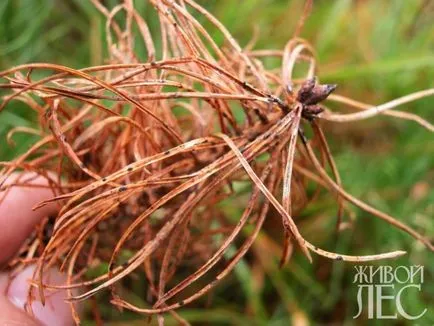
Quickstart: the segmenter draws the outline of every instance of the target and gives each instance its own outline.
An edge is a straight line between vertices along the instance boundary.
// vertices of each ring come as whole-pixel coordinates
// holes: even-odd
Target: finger
[[[39,298],[38,290],[34,289],[34,299],[31,305],[31,310],[34,317],[33,322],[38,321],[45,325],[73,325],[74,321],[70,304],[65,301],[67,294],[65,290],[45,290],[45,305],[43,306]],[[34,266],[29,266],[16,276],[12,281],[7,289],[6,296],[9,299],[0,298],[0,311],[6,311],[9,315],[8,319],[21,321],[23,317],[25,306],[27,302],[30,283],[29,282],[32,278],[34,271]],[[53,269],[44,274],[44,282],[51,284],[64,284],[66,281],[66,276]],[[25,316],[31,320],[31,317]]]
[[[55,205],[48,205],[35,211],[31,211],[33,206],[42,201],[53,197],[53,193],[49,188],[19,187],[11,187],[0,206],[0,228],[2,235],[0,238],[0,265],[10,259],[19,248],[22,243],[32,231],[35,225],[45,216],[55,213],[56,209]],[[31,184],[44,185],[48,185],[47,180],[42,177],[34,177],[34,174],[25,174],[24,177],[27,180],[32,179]],[[7,180],[5,184],[10,184],[14,182],[18,176],[14,175]],[[0,193],[1,196],[5,193]]]
[[[8,298],[6,294],[8,282],[8,279],[6,275],[0,275],[0,293],[3,295],[0,295],[0,325],[27,325],[31,326],[41,324],[37,320],[33,319],[22,310],[16,307]]]

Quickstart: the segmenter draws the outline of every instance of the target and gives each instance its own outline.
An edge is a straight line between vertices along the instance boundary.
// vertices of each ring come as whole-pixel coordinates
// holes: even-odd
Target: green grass
[[[338,93],[370,103],[380,103],[418,90],[434,87],[434,26],[432,22],[433,6],[427,1],[389,1],[379,0],[359,1],[341,0],[331,1],[315,1],[314,9],[301,35],[315,44],[320,64],[319,76],[323,81],[339,83]],[[355,126],[328,125],[327,130],[344,184],[349,192],[431,236],[434,234],[434,146],[433,135],[411,122],[400,121],[390,117],[379,117]],[[368,323],[351,319],[357,310],[356,287],[351,283],[354,273],[352,265],[338,262],[326,262],[316,257],[314,265],[310,265],[298,254],[287,268],[279,270],[276,262],[272,262],[263,287],[259,291],[251,284],[254,278],[247,262],[243,261],[232,276],[217,289],[213,305],[208,309],[197,310],[188,308],[181,310],[181,315],[193,322],[201,324],[230,324],[287,325],[289,320],[296,321],[305,318],[313,324],[325,324],[339,314],[348,325]],[[104,21],[91,4],[84,0],[59,1],[51,0],[2,0],[0,4],[0,69],[29,62],[54,62],[78,68],[97,63],[105,56],[104,43]],[[425,282],[422,288],[423,294],[403,299],[405,304],[416,312],[431,306],[431,310],[418,322],[422,325],[434,323],[433,256],[408,236],[363,212],[356,211],[356,231],[343,231],[337,244],[331,236],[336,212],[333,202],[325,200],[311,207],[301,223],[301,229],[309,240],[325,249],[354,254],[367,254],[398,249],[408,250],[408,255],[387,264],[425,265]],[[202,1],[228,28],[244,46],[251,37],[254,23],[261,29],[257,48],[271,48],[282,49],[292,34],[303,5],[302,1],[211,0]],[[34,125],[35,116],[14,102],[0,116],[0,160],[10,159],[24,150],[34,140],[27,137],[15,137],[16,147],[9,147],[5,142],[6,132],[15,126]],[[434,121],[432,98],[405,105],[402,109],[419,114],[430,121]],[[254,317],[239,310],[239,306],[229,300],[224,291],[231,291],[236,286],[241,300],[247,302],[255,313]],[[113,326],[143,320],[132,314],[113,314],[107,310],[102,313],[113,318]],[[270,314],[266,301],[270,294],[279,295],[280,307]],[[428,192],[421,198],[413,197],[415,183],[428,183]],[[144,1],[135,1],[150,20],[156,23]],[[321,269],[330,270],[330,275],[321,278],[317,275]],[[382,325],[381,321],[369,321],[369,324]],[[286,306],[292,307],[292,313],[289,317]],[[169,317],[168,324],[174,324]]]

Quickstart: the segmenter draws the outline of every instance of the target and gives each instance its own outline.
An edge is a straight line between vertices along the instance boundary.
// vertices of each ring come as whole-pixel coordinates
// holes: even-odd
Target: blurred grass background
[[[312,13],[301,34],[316,47],[320,65],[320,81],[339,83],[338,93],[369,103],[378,104],[418,90],[434,87],[434,2],[429,0],[396,1],[392,0],[315,0]],[[356,287],[353,283],[354,265],[338,262],[328,262],[316,257],[312,266],[297,254],[287,267],[279,271],[274,255],[266,253],[272,246],[264,233],[253,249],[258,257],[264,257],[265,278],[258,284],[257,277],[246,261],[238,265],[235,272],[217,288],[212,304],[206,309],[185,308],[179,313],[194,324],[225,325],[301,325],[305,324],[320,325],[382,325],[383,321],[367,320],[365,316],[353,321],[352,316],[357,313]],[[353,194],[432,237],[434,233],[434,143],[432,134],[413,123],[383,116],[361,123],[327,125],[326,130],[346,189]],[[15,65],[32,62],[52,62],[78,68],[101,63],[106,56],[104,37],[105,20],[87,0],[2,0],[0,4],[0,71]],[[408,251],[407,255],[397,260],[379,263],[393,265],[425,265],[425,281],[420,294],[403,298],[403,304],[410,313],[417,314],[425,308],[429,311],[417,322],[421,325],[434,325],[434,256],[407,235],[357,209],[355,229],[343,231],[336,243],[333,236],[336,209],[333,199],[329,196],[309,207],[298,220],[302,233],[315,244],[327,250],[357,255],[401,249]],[[282,49],[292,34],[305,2],[298,0],[212,0],[200,2],[225,24],[243,46],[252,36],[254,23],[259,29],[259,40],[256,48]],[[0,116],[0,160],[10,159],[27,148],[34,139],[15,136],[16,147],[7,146],[6,134],[12,127],[35,124],[35,118],[21,104],[13,103]],[[113,325],[142,324],[144,318],[130,313],[120,314],[107,306],[102,309],[103,317]],[[401,108],[419,114],[430,121],[434,121],[433,99],[427,98]],[[138,8],[154,27],[157,23],[146,1],[135,1]],[[406,320],[392,321],[388,323],[412,324]],[[267,307],[271,299],[274,309]],[[118,1],[104,1],[112,5]]]

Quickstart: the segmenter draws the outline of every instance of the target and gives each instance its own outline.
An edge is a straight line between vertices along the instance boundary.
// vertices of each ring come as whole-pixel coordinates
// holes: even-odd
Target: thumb
[[[40,324],[47,325],[65,326],[74,324],[71,305],[64,300],[67,298],[66,290],[44,290],[45,297],[45,306],[41,302],[36,288],[34,291],[34,298],[31,305],[31,309],[33,313],[33,318],[26,314],[24,310],[28,297],[28,293],[30,285],[29,280],[31,280],[34,272],[34,266],[29,266],[22,271],[10,282],[5,274],[0,276],[0,289],[2,292],[0,298],[0,311],[2,312],[0,318],[0,325],[36,325]],[[50,284],[64,284],[66,281],[66,276],[53,269],[44,274],[44,282]]]
[[[0,274],[0,312],[0,325],[27,325],[31,326],[41,324],[37,322],[37,321],[15,306],[9,300],[6,293],[7,292],[8,278],[6,274]]]

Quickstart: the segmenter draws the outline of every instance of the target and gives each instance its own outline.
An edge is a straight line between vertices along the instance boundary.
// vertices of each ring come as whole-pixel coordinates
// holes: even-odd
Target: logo
[[[401,317],[410,320],[415,320],[421,318],[427,311],[426,307],[423,311],[415,312],[407,311],[403,303],[403,298],[407,295],[415,295],[411,291],[421,292],[424,279],[424,266],[402,266],[394,267],[386,265],[387,266],[355,266],[356,273],[354,277],[353,284],[358,284],[357,298],[358,310],[353,319],[358,318],[366,308],[368,319],[397,319]],[[395,308],[393,313],[386,313],[382,308],[391,306]]]

